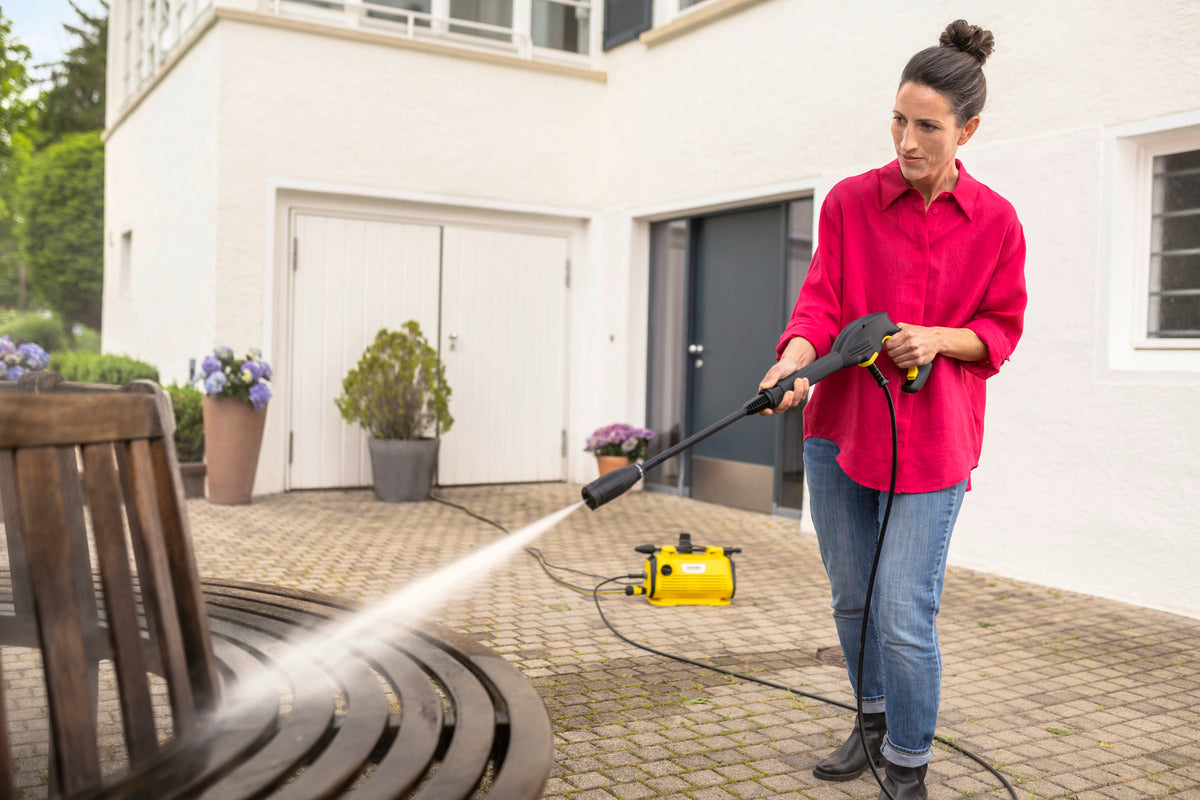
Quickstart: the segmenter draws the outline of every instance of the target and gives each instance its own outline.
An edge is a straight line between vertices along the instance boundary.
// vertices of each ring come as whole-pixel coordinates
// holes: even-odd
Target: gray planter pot
[[[385,440],[370,438],[369,445],[372,468],[374,492],[377,499],[386,502],[411,502],[429,499],[437,463],[439,439]]]
[[[202,462],[184,462],[179,465],[184,488],[185,498],[201,498],[205,496],[206,463]]]

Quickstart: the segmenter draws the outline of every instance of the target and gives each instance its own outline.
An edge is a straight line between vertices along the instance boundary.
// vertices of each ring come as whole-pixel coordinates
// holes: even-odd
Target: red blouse
[[[1024,275],[1025,245],[1022,227],[1010,202],[968,175],[960,161],[956,188],[937,197],[926,212],[922,195],[904,181],[897,160],[884,167],[839,182],[825,199],[820,213],[818,247],[788,325],[776,350],[779,356],[792,337],[805,337],[822,356],[843,326],[866,313],[885,311],[895,323],[972,329],[987,347],[988,357],[976,363],[938,355],[924,388],[916,394],[901,393],[902,377],[885,353],[877,361],[896,400],[899,441],[898,492],[923,492],[943,489],[967,479],[979,460],[984,426],[985,382],[1009,358],[1021,335],[1027,299]],[[880,490],[888,489],[891,464],[891,439],[886,400],[867,370],[849,367],[815,385],[804,411],[805,435],[831,439],[840,446],[839,464],[855,482]]]

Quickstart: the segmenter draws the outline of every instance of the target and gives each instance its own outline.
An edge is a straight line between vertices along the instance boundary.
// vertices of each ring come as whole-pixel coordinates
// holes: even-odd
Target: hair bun
[[[957,49],[971,56],[982,66],[995,49],[995,41],[992,32],[970,24],[961,18],[948,25],[939,38],[940,46]]]

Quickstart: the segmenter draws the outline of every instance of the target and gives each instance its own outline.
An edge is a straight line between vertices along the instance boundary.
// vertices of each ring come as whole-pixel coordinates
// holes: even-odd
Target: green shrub
[[[334,401],[346,422],[361,424],[373,438],[410,440],[424,437],[437,425],[442,433],[449,431],[453,421],[447,404],[451,391],[446,382],[443,365],[436,351],[425,339],[417,322],[409,320],[399,332],[381,329],[374,340],[365,350],[357,365],[343,379],[343,393]]]
[[[60,373],[66,381],[120,385],[140,379],[160,380],[157,368],[152,365],[124,355],[103,354],[79,351],[68,351],[51,354],[49,370]]]
[[[204,435],[202,410],[203,392],[192,386],[172,383],[164,388],[170,397],[172,402],[176,426],[174,437],[179,462],[183,463],[203,461],[204,452]]]
[[[17,344],[31,342],[36,343],[50,353],[70,348],[70,337],[60,316],[56,314],[46,315],[41,312],[28,312],[14,317],[0,326],[0,335],[8,335],[13,342]]]
[[[81,326],[80,332],[72,335],[73,345],[70,349],[78,351],[97,353],[101,353],[101,341],[99,332],[85,326]]]

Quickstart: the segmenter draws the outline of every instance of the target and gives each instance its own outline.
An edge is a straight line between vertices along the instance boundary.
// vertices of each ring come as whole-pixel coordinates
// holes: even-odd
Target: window
[[[546,48],[585,55],[589,54],[590,24],[590,3],[567,0],[532,0],[532,28],[531,33],[534,46]]]
[[[1102,275],[1107,306],[1103,329],[1108,366],[1113,369],[1200,372],[1200,111],[1122,126],[1107,131],[1104,140],[1105,174],[1105,216],[1102,224],[1106,245]]]
[[[118,257],[119,292],[122,299],[130,299],[132,290],[132,257],[133,235],[132,230],[126,230],[121,233],[120,238]]]
[[[466,44],[496,45],[528,58],[535,57],[532,48],[583,55],[589,54],[590,26],[592,0],[363,0],[353,3],[346,0],[276,0],[275,13],[323,19],[334,24],[358,25],[360,16],[371,22],[370,27],[409,37],[435,36]],[[328,9],[332,13],[319,16],[304,13],[306,8]],[[540,56],[555,54],[543,52]]]
[[[1149,305],[1147,317],[1147,337],[1153,339],[1177,338],[1200,339],[1200,149],[1153,157],[1151,236],[1149,275]]]

